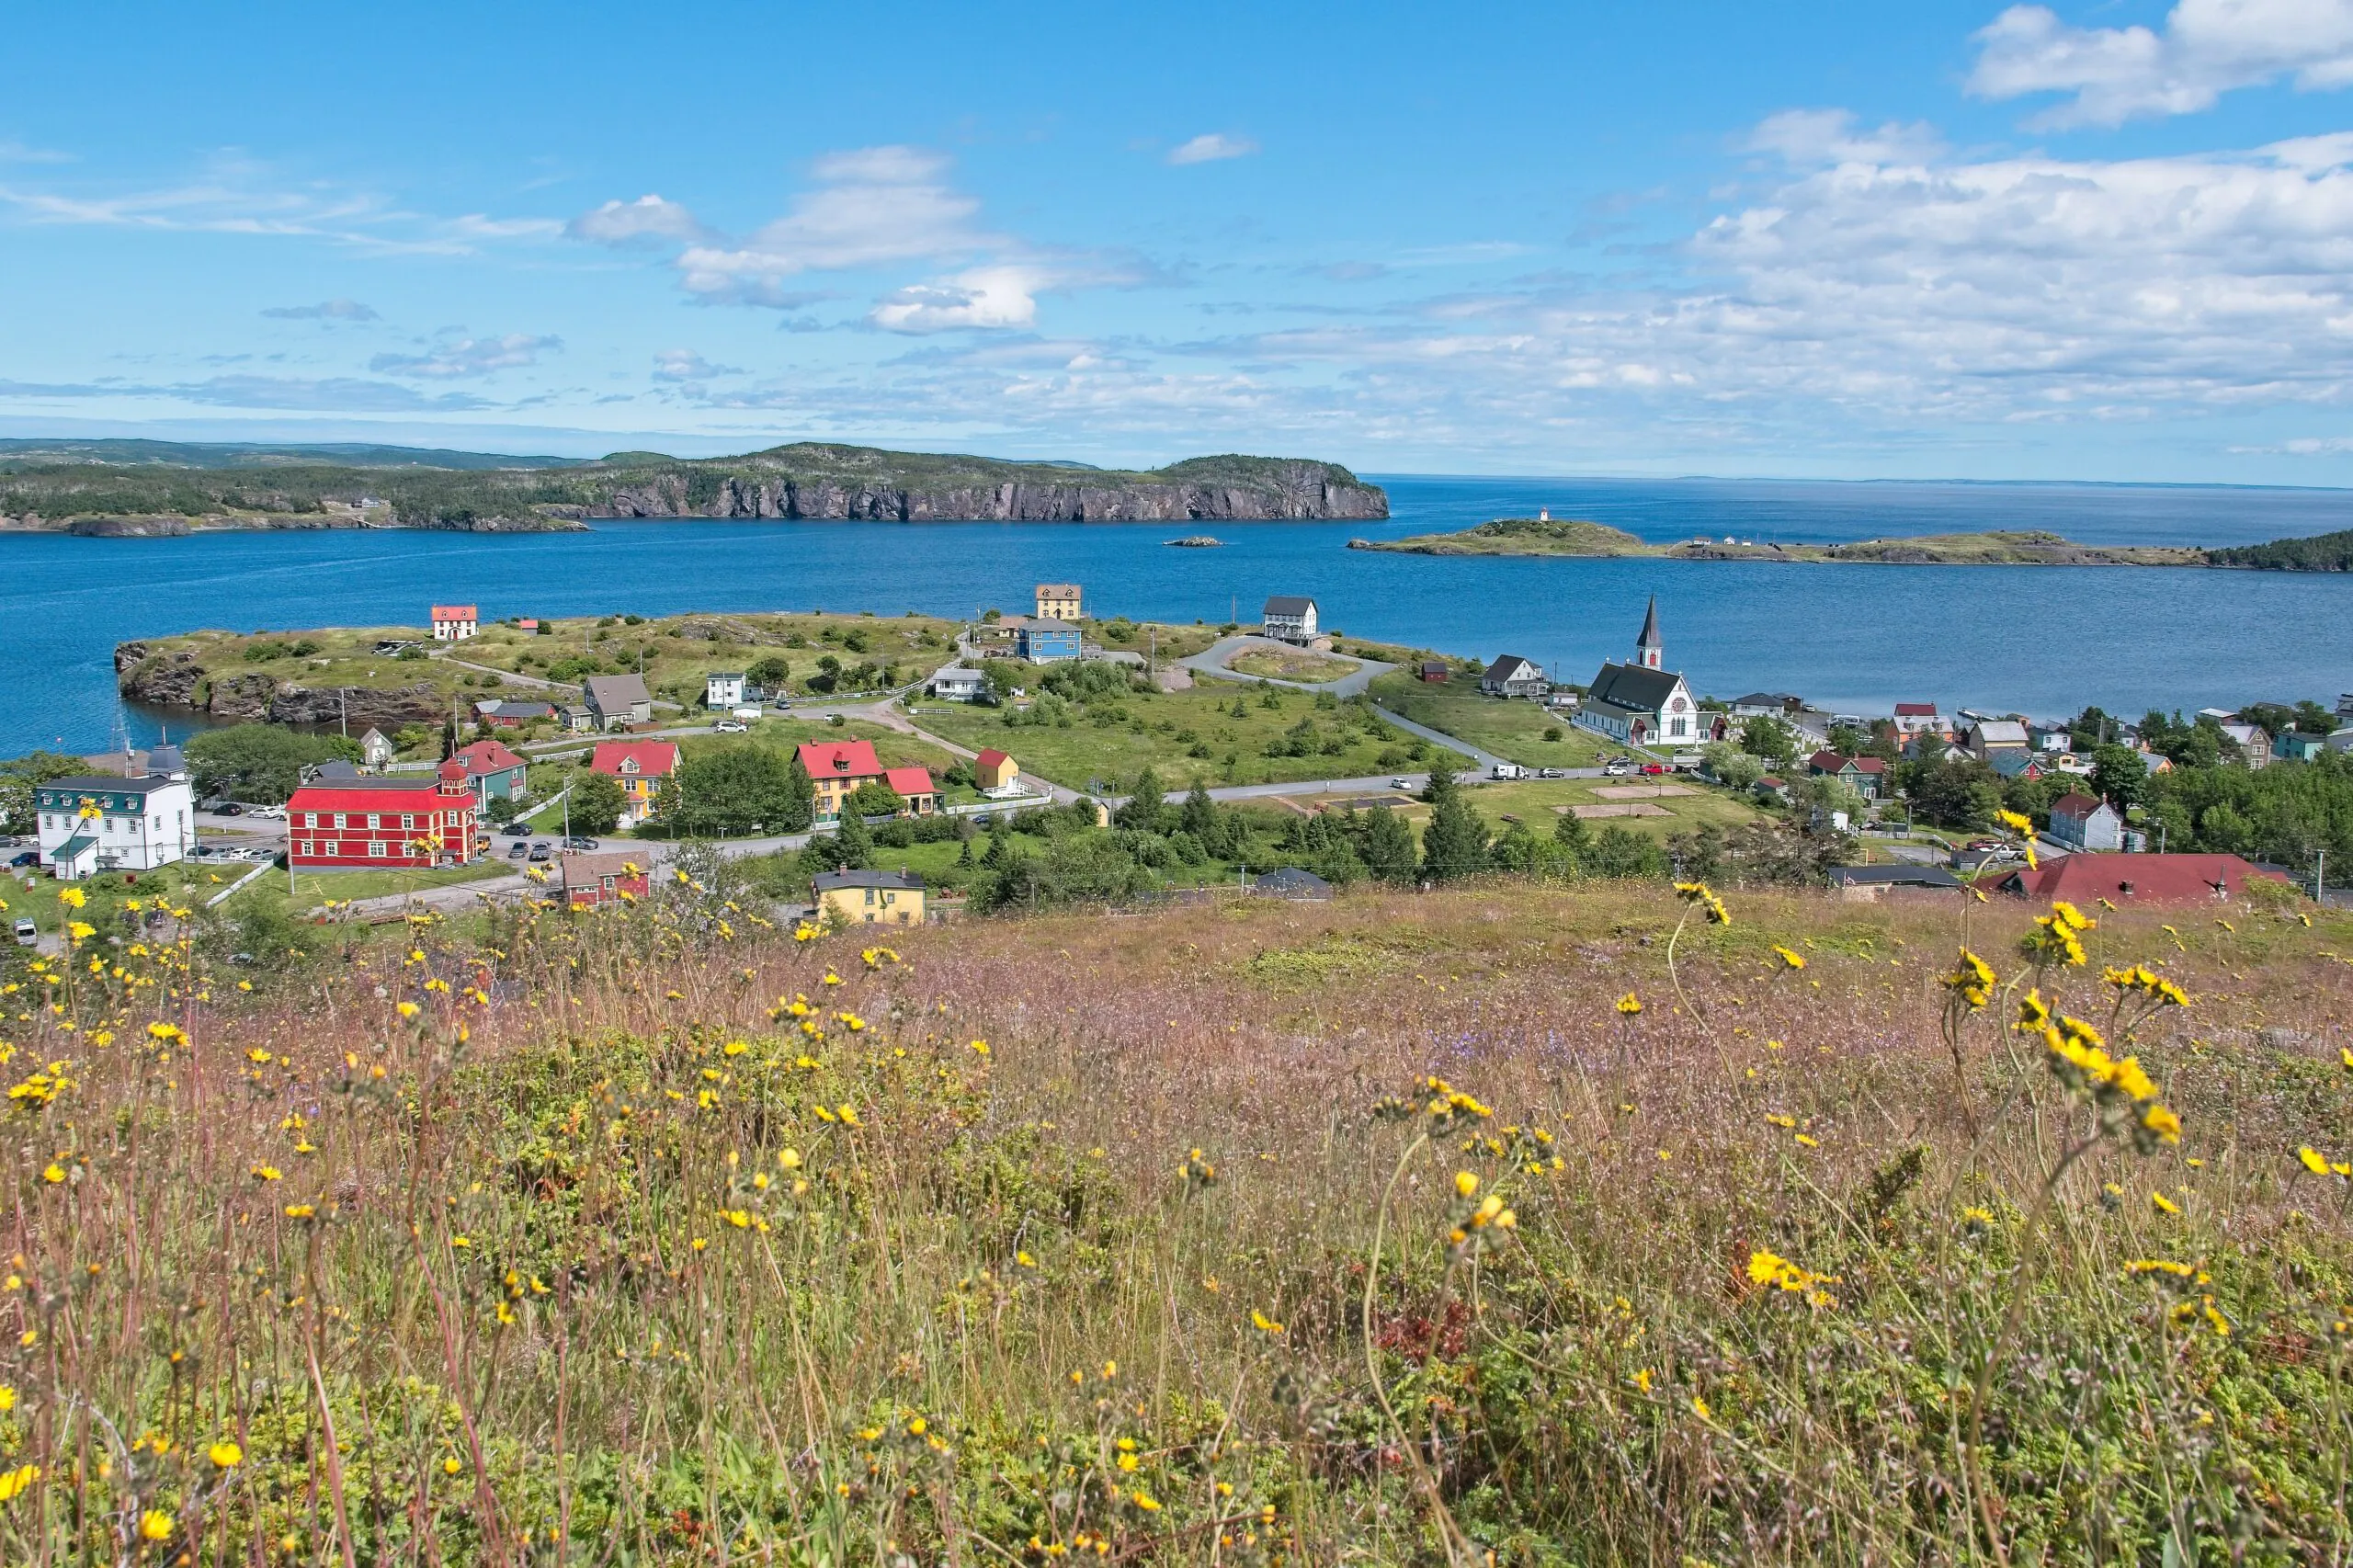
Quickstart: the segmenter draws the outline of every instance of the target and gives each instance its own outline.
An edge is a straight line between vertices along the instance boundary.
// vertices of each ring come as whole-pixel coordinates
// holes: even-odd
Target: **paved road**
[[[1237,682],[1272,685],[1309,692],[1328,692],[1343,698],[1364,693],[1372,678],[1399,667],[1392,664],[1348,655],[1334,655],[1352,659],[1358,668],[1334,681],[1316,683],[1300,682],[1245,674],[1225,667],[1226,661],[1237,653],[1256,649],[1282,653],[1298,653],[1292,645],[1255,634],[1243,634],[1221,639],[1201,653],[1174,662],[1199,675]]]

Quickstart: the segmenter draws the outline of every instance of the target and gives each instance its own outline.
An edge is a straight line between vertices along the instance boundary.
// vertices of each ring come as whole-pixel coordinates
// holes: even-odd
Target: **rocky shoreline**
[[[161,653],[142,641],[119,644],[113,653],[119,689],[126,699],[149,706],[204,713],[217,720],[295,724],[324,724],[346,722],[354,726],[396,727],[412,723],[438,722],[448,711],[448,703],[428,682],[390,688],[350,686],[311,687],[281,681],[265,673],[247,671],[213,676],[189,650]]]

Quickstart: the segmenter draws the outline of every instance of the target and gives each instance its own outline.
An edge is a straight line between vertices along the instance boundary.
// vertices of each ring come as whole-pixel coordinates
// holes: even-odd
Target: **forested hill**
[[[1340,466],[1309,460],[1228,456],[1198,458],[1140,472],[804,442],[725,459],[683,460],[649,452],[617,453],[595,461],[499,458],[395,448],[178,447],[159,442],[13,442],[0,445],[0,526],[98,533],[178,533],[208,528],[397,527],[506,531],[573,528],[587,517],[826,518],[884,520],[1142,521],[1385,518],[1386,494]]]
[[[2313,572],[2353,572],[2353,530],[2343,530],[2309,538],[2280,540],[2256,545],[2211,549],[2206,553],[2211,566]]]

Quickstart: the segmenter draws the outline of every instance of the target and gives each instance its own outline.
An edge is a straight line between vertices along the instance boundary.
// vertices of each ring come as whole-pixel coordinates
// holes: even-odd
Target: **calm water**
[[[136,742],[153,739],[159,716],[123,711],[114,691],[110,650],[118,641],[210,626],[249,631],[422,620],[431,601],[478,601],[486,616],[806,608],[969,615],[989,606],[1019,611],[1038,580],[1082,582],[1091,613],[1186,621],[1250,618],[1267,593],[1308,593],[1344,632],[1469,654],[1524,653],[1578,681],[1632,643],[1648,594],[1658,594],[1669,662],[1706,694],[1789,689],[1836,710],[1868,710],[1904,699],[2059,715],[2090,701],[2127,713],[2353,691],[2353,576],[2120,569],[1984,568],[1433,558],[1346,551],[1349,537],[1395,537],[1550,508],[1665,541],[1699,534],[1814,541],[1979,528],[2045,528],[2086,542],[2232,544],[2353,528],[2353,493],[2214,488],[1673,481],[1496,480],[1386,478],[1394,515],[1386,524],[1215,524],[1222,550],[1165,549],[1187,526],[615,522],[581,534],[497,537],[418,532],[215,535],[176,540],[0,539],[0,756],[43,745],[100,750],[123,721]]]

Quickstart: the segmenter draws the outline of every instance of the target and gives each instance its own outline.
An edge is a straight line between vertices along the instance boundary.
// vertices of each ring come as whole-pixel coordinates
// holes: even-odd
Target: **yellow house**
[[[983,750],[977,755],[973,766],[976,787],[984,791],[1010,790],[1017,785],[1019,774],[1017,763],[1004,752],[993,748]]]
[[[913,872],[890,870],[838,870],[821,873],[813,880],[818,917],[821,924],[846,926],[870,925],[915,926],[925,923],[926,887],[921,878]]]
[[[1082,587],[1075,584],[1039,584],[1035,589],[1036,619],[1067,621],[1076,621],[1082,619]]]

